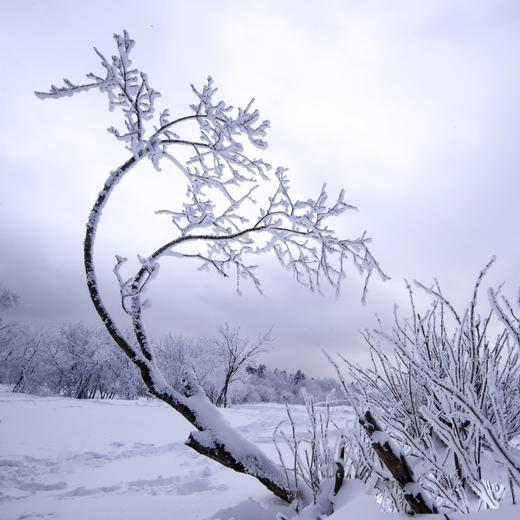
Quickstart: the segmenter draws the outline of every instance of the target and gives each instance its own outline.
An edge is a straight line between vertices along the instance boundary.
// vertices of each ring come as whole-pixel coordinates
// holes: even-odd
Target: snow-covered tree
[[[8,288],[3,286],[0,282],[0,312],[14,307],[19,303],[19,296]]]
[[[330,378],[308,377],[301,370],[291,373],[281,370],[268,368],[263,363],[257,367],[251,366],[246,367],[246,373],[242,380],[239,396],[235,390],[232,394],[234,402],[270,402],[294,404],[305,404],[305,399],[302,390],[312,397],[317,403],[332,402],[336,404],[345,404],[346,402],[340,385],[336,379]]]
[[[13,327],[14,332],[7,346],[0,345],[0,383],[10,384],[14,392],[61,395],[80,399],[89,398],[112,398],[116,397],[132,399],[143,393],[137,370],[126,356],[119,349],[114,349],[112,340],[105,329],[92,329],[80,323],[66,323],[56,328],[32,326],[25,324],[15,323]]]
[[[104,329],[92,329],[80,323],[63,324],[58,330],[52,332],[47,342],[46,357],[41,363],[48,365],[46,376],[41,379],[51,392],[79,399],[94,398],[112,398],[116,396],[126,398],[136,398],[139,393],[139,385],[136,379],[135,369],[128,367],[129,360],[120,352],[113,349],[111,339]]]
[[[5,370],[5,382],[12,385],[13,392],[19,392],[36,393],[41,387],[41,383],[44,379],[49,365],[44,361],[45,357],[44,351],[48,343],[48,331],[42,327],[17,327],[17,333],[11,344],[10,354],[4,361],[3,366]]]
[[[225,325],[218,328],[218,336],[214,339],[214,343],[218,357],[222,360],[224,369],[222,386],[217,398],[216,404],[225,407],[228,405],[228,395],[231,384],[236,380],[245,367],[248,362],[253,362],[257,356],[266,351],[269,345],[272,341],[271,330],[259,335],[255,341],[250,341],[250,339],[240,335],[240,329],[233,330],[227,323]]]
[[[305,378],[305,375],[299,368],[294,375],[293,378],[293,383],[295,386],[301,383]]]
[[[118,128],[112,127],[108,130],[128,148],[129,158],[109,174],[90,212],[84,242],[84,263],[88,289],[97,313],[115,342],[137,366],[149,392],[181,413],[197,429],[189,437],[186,445],[234,470],[252,475],[284,500],[292,500],[294,490],[288,487],[280,469],[252,444],[248,442],[222,420],[217,410],[212,407],[191,372],[186,370],[182,392],[169,385],[157,368],[153,344],[145,328],[143,292],[158,272],[159,263],[165,256],[200,260],[202,269],[213,270],[223,276],[234,275],[237,293],[243,281],[250,281],[260,292],[261,282],[250,256],[267,253],[274,254],[284,268],[293,273],[297,281],[319,292],[324,281],[339,291],[348,261],[368,279],[374,272],[385,278],[367,246],[369,239],[364,235],[355,239],[338,237],[328,223],[351,207],[344,200],[344,191],[331,205],[324,186],[316,198],[297,200],[292,196],[286,169],[279,166],[273,170],[265,160],[253,154],[267,148],[266,136],[269,122],[262,119],[252,100],[243,108],[236,108],[217,98],[217,91],[212,77],[199,89],[192,86],[195,100],[187,113],[173,116],[167,108],[156,114],[155,108],[159,93],[152,87],[146,74],[133,65],[129,55],[135,43],[126,32],[114,36],[118,52],[110,59],[95,48],[103,66],[100,74],[88,73],[86,83],[74,83],[66,78],[62,86],[51,86],[50,91],[35,93],[41,99],[57,99],[96,89],[108,96],[110,110],[121,110],[124,123]],[[102,211],[117,185],[133,167],[148,159],[156,169],[168,164],[187,181],[186,200],[180,207],[159,212],[170,216],[173,226],[172,239],[140,257],[141,266],[135,274],[123,275],[125,258],[117,255],[115,269],[120,288],[122,305],[130,320],[135,340],[129,341],[111,316],[101,297],[93,259],[95,238]],[[262,193],[270,190],[271,194],[261,201]]]
[[[181,390],[185,381],[185,373],[188,369],[193,375],[197,383],[202,389],[211,402],[215,404],[223,384],[224,366],[224,360],[220,358],[215,348],[215,341],[211,338],[202,337],[197,339],[170,333],[158,342],[155,350],[156,356],[156,363],[159,369],[165,377],[167,382],[177,390]]]
[[[19,296],[8,288],[3,286],[0,282],[0,378],[6,378],[6,365],[15,353],[15,339],[17,332],[17,328],[14,322],[5,321],[2,315],[4,311],[11,309],[17,305],[19,301]]]
[[[168,383],[173,387],[177,389],[181,388],[184,377],[184,370],[186,366],[194,369],[193,360],[196,356],[196,351],[199,345],[190,338],[180,335],[175,335],[169,332],[166,336],[157,341],[155,350],[156,362]],[[214,363],[210,363],[205,364],[212,367]]]

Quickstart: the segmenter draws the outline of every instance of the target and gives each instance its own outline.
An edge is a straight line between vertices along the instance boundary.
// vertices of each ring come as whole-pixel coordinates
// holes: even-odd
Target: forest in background
[[[134,399],[149,395],[136,368],[124,353],[117,349],[107,332],[99,328],[89,327],[79,322],[62,324],[54,327],[34,326],[7,319],[0,314],[0,384],[9,384],[14,391],[42,395],[60,395],[79,399],[100,398]],[[211,402],[220,405],[268,402],[296,404],[304,404],[302,388],[320,401],[344,399],[338,382],[330,378],[311,377],[298,368],[293,372],[269,367],[257,360],[271,348],[272,338],[268,332],[251,341],[226,324],[213,337],[191,338],[185,336],[169,334],[157,340],[157,362],[167,381],[175,388],[182,388],[185,368],[191,369]],[[0,287],[2,295],[2,311],[17,305],[18,296],[8,289]]]

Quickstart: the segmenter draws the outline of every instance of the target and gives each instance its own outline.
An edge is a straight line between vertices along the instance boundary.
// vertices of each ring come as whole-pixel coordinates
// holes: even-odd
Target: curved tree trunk
[[[289,503],[294,499],[294,492],[286,482],[281,470],[253,444],[245,439],[227,423],[218,410],[209,401],[193,378],[188,373],[187,380],[190,391],[183,395],[168,385],[156,367],[141,320],[140,307],[132,313],[133,328],[140,350],[126,340],[109,314],[100,296],[93,259],[93,251],[96,231],[104,206],[117,183],[147,154],[144,150],[138,155],[132,157],[116,170],[111,172],[93,206],[88,219],[84,241],[84,265],[89,293],[95,308],[105,327],[118,346],[138,368],[144,382],[150,393],[173,408],[187,419],[198,431],[191,433],[186,444],[198,452],[233,470],[253,476],[277,496]]]

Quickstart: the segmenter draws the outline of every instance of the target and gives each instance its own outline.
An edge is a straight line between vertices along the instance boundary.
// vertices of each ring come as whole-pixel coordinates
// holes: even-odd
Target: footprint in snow
[[[168,494],[189,495],[209,491],[225,491],[230,487],[226,485],[216,485],[207,477],[212,474],[210,469],[206,467],[202,471],[200,477],[194,474],[181,476],[164,477],[161,475],[153,479],[144,479],[128,482],[129,490],[136,492],[143,491],[148,494],[154,495],[161,494]]]
[[[59,495],[58,494],[58,498],[69,498],[90,496],[100,494],[104,494],[113,492],[119,490],[121,486],[104,486],[96,488],[88,488],[81,486],[66,492]]]

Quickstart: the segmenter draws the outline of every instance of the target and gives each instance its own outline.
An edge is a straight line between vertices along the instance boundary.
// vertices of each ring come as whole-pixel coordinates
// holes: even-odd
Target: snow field
[[[162,403],[154,400],[82,400],[14,394],[0,386],[0,520],[178,520],[275,520],[279,511],[291,517],[294,513],[253,478],[236,473],[196,453],[183,444],[192,428],[181,416]],[[272,433],[277,424],[286,418],[284,406],[275,404],[254,404],[223,410],[224,417],[241,433],[278,463],[278,458],[272,442]],[[357,481],[348,481],[335,501],[335,511],[329,520],[386,520],[388,515],[380,512],[374,497],[366,494],[365,486]],[[519,520],[518,507],[506,506],[497,510],[465,515],[457,514],[449,515],[449,520]],[[334,419],[340,426],[353,420],[352,410],[346,407],[334,408]],[[291,413],[300,431],[305,430],[306,413],[303,406],[291,406]],[[400,513],[391,517],[396,520],[410,518]],[[435,515],[435,520],[446,520],[444,515]]]
[[[248,511],[249,517],[274,518],[276,511],[287,511],[286,507],[253,478],[238,474],[192,451],[184,443],[192,427],[177,413],[159,401],[85,400],[51,397],[44,398],[10,393],[4,388],[0,393],[0,520],[42,519],[137,519],[172,520],[178,518],[186,520],[212,518],[217,511],[223,520],[238,511],[221,511],[237,506]],[[285,416],[284,405],[258,404],[223,410],[226,419],[274,460],[279,461],[272,442],[272,431]],[[304,407],[295,405],[292,409],[295,420],[303,427],[305,412]],[[348,409],[341,409],[345,418],[350,417]]]

